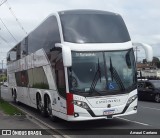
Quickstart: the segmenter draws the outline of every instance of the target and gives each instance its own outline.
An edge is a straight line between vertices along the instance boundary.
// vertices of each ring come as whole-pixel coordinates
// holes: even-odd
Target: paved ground
[[[0,118],[0,129],[23,129],[21,128],[26,129],[40,129],[40,127],[35,124],[27,119],[26,116],[15,116],[1,115]]]
[[[30,119],[26,116],[11,116],[4,114],[2,110],[0,110],[0,133],[2,133],[2,130],[6,129],[10,130],[11,129],[17,130],[18,129],[27,129],[31,130],[38,129],[46,129],[46,127],[43,127],[45,126],[39,124],[31,119]],[[3,92],[2,91],[1,95],[5,100],[10,101],[12,100],[10,94],[8,94],[8,89],[5,87],[2,88]],[[47,136],[40,136],[46,138],[51,138],[54,136],[45,135]],[[0,135],[0,138],[3,137],[7,138],[5,137],[7,136],[4,136]],[[36,137],[34,136],[24,136],[27,137]],[[18,136],[14,136],[15,138]],[[39,137],[38,135],[37,137]]]

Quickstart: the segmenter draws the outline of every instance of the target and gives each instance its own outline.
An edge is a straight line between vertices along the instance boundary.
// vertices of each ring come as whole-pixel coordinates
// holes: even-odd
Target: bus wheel
[[[38,93],[37,98],[37,110],[40,111],[41,109],[42,104],[41,101],[41,97]]]
[[[38,93],[37,100],[37,108],[39,112],[40,110],[41,115],[45,117],[46,115],[46,111],[43,105],[42,100],[40,95]]]
[[[54,122],[58,121],[57,120],[57,117],[52,114],[51,100],[50,99],[48,95],[46,98],[46,110],[48,115],[51,121],[52,120]]]
[[[155,96],[155,100],[158,104],[160,101],[160,94],[156,94]]]

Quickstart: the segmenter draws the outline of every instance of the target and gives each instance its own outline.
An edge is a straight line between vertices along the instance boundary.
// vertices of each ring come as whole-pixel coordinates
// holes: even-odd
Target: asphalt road
[[[43,117],[34,109],[24,105],[24,104],[19,105],[18,107],[28,112],[39,119],[56,129],[57,129],[63,133],[70,136],[71,137],[75,137],[75,135],[79,135],[78,137],[82,137],[80,135],[85,135],[85,137],[90,137],[89,135],[97,136],[99,137],[103,137],[102,133],[100,132],[108,131],[112,131],[111,129],[115,129],[113,131],[122,131],[125,129],[150,129],[148,130],[155,129],[160,129],[160,103],[151,102],[145,101],[139,101],[138,104],[138,113],[133,115],[125,116],[116,118],[109,120],[98,120],[94,121],[74,122],[69,122],[62,120],[57,121],[59,122],[53,122],[48,119]],[[7,93],[7,88],[2,88],[2,94],[1,92],[2,97],[6,97],[9,100],[11,100],[10,95],[11,94]],[[138,135],[135,137],[145,137],[143,138],[150,137],[158,137],[160,136],[147,135],[149,136],[143,135]],[[113,135],[109,137],[123,137],[121,138],[128,137],[129,136],[122,136]],[[133,137],[133,135],[130,135],[129,137]],[[82,130],[79,129],[84,129]]]

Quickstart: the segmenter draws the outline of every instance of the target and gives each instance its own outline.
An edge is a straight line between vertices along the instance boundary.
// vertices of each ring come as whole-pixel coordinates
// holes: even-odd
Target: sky
[[[0,20],[0,68],[3,59],[5,61],[7,51],[24,38],[26,35],[25,30],[28,34],[34,29],[49,15],[55,11],[58,11],[72,9],[94,9],[108,11],[118,13],[122,16],[125,22],[132,40],[134,42],[139,42],[146,43],[152,46],[154,52],[154,56],[160,56],[160,0],[102,0],[7,0],[2,6],[1,3],[6,0],[0,0],[0,17],[9,30],[17,41],[13,39],[4,26]],[[140,51],[138,53],[139,59],[144,58],[144,51],[139,47]],[[1,37],[3,37],[7,43],[3,41]],[[19,22],[22,26],[19,26]]]

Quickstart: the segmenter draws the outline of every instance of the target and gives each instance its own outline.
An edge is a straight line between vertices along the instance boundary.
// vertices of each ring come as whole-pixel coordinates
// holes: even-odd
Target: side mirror
[[[72,58],[71,51],[70,47],[64,46],[63,45],[62,49],[63,63],[65,67],[71,67],[72,65]]]
[[[71,67],[72,65],[72,58],[71,51],[70,47],[63,45],[62,47],[62,44],[58,43],[56,43],[55,46],[57,49],[58,47],[63,49],[62,50],[63,63],[65,67]]]

